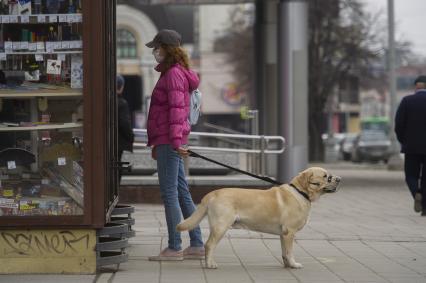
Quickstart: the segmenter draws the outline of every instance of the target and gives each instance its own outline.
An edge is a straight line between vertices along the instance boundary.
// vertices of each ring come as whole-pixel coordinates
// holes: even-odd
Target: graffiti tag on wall
[[[37,255],[42,256],[49,255],[53,255],[76,254],[78,250],[84,249],[88,250],[91,241],[91,233],[87,232],[65,231],[28,232],[4,231],[0,231],[0,240],[2,243],[1,247],[3,255],[19,255],[24,256]]]

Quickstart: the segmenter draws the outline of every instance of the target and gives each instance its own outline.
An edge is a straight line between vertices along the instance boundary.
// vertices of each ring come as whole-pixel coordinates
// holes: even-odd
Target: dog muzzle
[[[333,193],[337,191],[338,190],[338,186],[340,183],[341,179],[339,176],[335,176],[331,175],[328,178],[328,183],[324,189],[322,190],[326,193]]]

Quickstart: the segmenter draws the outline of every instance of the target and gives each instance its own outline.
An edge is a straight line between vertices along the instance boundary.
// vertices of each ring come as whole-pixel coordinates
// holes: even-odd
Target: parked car
[[[341,158],[346,161],[352,160],[351,159],[352,151],[355,139],[357,136],[357,134],[355,133],[346,133],[345,136],[340,143],[340,152]]]
[[[323,134],[322,136],[324,148],[325,157],[325,161],[328,162],[334,162],[340,159],[341,158],[340,151],[341,142],[344,137],[344,134],[340,133],[335,133],[331,135],[327,134]]]
[[[382,161],[387,162],[390,156],[390,150],[391,142],[387,135],[382,131],[363,131],[355,138],[352,150],[351,159],[354,162],[370,161],[373,162]]]

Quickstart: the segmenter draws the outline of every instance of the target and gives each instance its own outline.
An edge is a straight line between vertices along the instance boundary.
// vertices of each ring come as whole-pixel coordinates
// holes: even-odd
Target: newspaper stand
[[[113,263],[119,263],[128,259],[123,248],[127,246],[126,234],[130,232],[127,224],[108,224],[118,200],[118,171],[120,164],[117,160],[115,73],[115,1],[91,0],[21,0],[17,1],[0,1],[0,274],[21,273],[53,273],[88,274],[95,273],[97,268],[105,263],[101,254],[109,256],[108,249],[117,249],[121,252]],[[119,225],[122,236],[118,238],[99,236],[109,229],[117,229]]]

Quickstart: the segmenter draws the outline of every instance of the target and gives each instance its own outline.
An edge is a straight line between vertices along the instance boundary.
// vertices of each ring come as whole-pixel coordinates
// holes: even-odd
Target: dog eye
[[[310,183],[310,184],[318,186],[320,186],[320,183]]]
[[[327,178],[327,174],[326,173],[323,177],[325,180]]]

